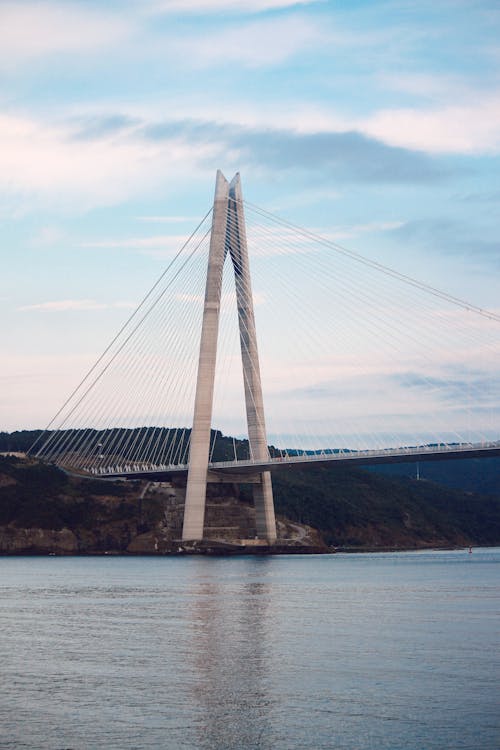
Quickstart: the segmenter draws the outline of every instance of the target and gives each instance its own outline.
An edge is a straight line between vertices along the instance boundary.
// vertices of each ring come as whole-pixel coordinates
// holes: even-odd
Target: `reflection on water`
[[[248,748],[271,748],[269,715],[272,699],[269,693],[269,610],[272,606],[272,589],[266,581],[248,581],[232,586],[229,597],[227,583],[218,579],[217,568],[205,569],[205,581],[195,587],[191,623],[193,641],[192,670],[197,677],[193,687],[193,699],[201,713],[198,723],[198,747],[214,750],[237,747]],[[265,576],[270,561],[265,558],[257,560],[260,576]]]
[[[0,558],[0,746],[2,750],[234,750],[404,750],[499,750],[497,683],[500,664],[498,644],[498,607],[500,550],[477,550],[470,556],[466,551],[357,555],[226,558]]]

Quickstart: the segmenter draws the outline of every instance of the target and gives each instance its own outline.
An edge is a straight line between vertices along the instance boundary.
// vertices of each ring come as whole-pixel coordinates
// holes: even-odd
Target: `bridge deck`
[[[500,444],[492,443],[476,445],[452,445],[424,446],[395,449],[297,455],[298,456],[284,456],[263,461],[246,460],[210,463],[209,472],[213,475],[232,477],[234,481],[242,480],[263,471],[275,471],[287,468],[332,465],[351,466],[375,465],[423,461],[435,461],[474,458],[489,458],[500,455]],[[189,465],[150,466],[148,467],[138,465],[129,467],[107,467],[92,474],[104,478],[147,479],[151,481],[159,481],[172,476],[187,475]]]

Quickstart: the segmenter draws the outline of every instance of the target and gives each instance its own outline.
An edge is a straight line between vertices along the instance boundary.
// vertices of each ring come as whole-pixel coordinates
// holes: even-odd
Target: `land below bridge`
[[[455,472],[467,486],[466,490],[415,477],[384,475],[369,471],[336,468],[284,469],[273,476],[279,540],[275,551],[304,552],[442,548],[500,544],[500,494],[495,485],[498,475],[497,459],[488,459],[470,467],[468,471],[459,466]],[[152,483],[77,479],[52,466],[12,455],[0,456],[0,554],[166,554],[179,552],[185,488],[172,482]],[[205,531],[206,537],[231,545],[242,539],[248,539],[248,552],[262,552],[267,550],[250,547],[255,536],[255,521],[251,499],[251,486],[209,485]],[[485,465],[476,482],[484,491],[471,491],[471,476]]]

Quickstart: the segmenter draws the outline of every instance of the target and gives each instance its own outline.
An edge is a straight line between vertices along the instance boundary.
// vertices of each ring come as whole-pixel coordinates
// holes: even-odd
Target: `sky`
[[[352,0],[348,2],[317,0],[132,0],[33,2],[0,0],[0,179],[2,363],[0,374],[0,431],[43,427],[124,321],[211,204],[217,167],[229,177],[240,170],[246,199],[295,223],[339,240],[347,247],[484,308],[498,309],[500,256],[500,7],[497,0]]]

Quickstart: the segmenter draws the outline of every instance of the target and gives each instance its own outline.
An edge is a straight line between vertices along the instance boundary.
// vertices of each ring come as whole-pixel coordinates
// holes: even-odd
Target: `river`
[[[226,558],[192,557],[0,557],[0,747],[4,750],[129,750],[176,749],[309,750],[496,750],[500,747],[499,676],[499,618],[500,548],[451,551]]]

